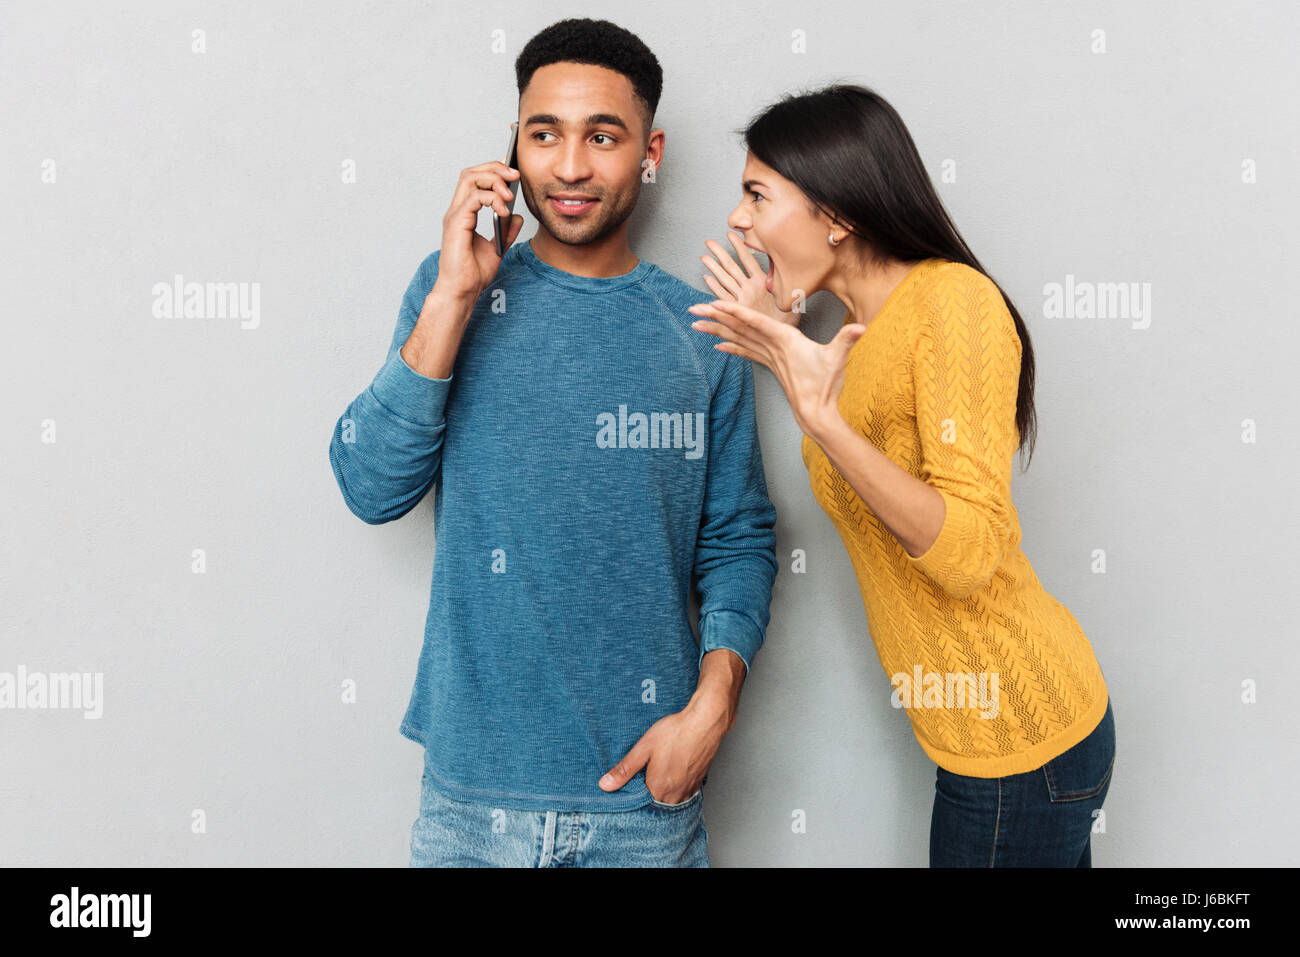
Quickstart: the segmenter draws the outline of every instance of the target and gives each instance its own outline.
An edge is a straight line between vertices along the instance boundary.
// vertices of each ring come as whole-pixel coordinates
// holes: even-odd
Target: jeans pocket
[[[1115,741],[1112,709],[1108,701],[1107,711],[1098,726],[1089,736],[1061,755],[1045,764],[1042,768],[1051,803],[1060,803],[1094,799],[1108,788],[1113,768],[1115,753]]]
[[[680,811],[690,806],[700,799],[702,794],[702,785],[689,797],[680,803],[670,804],[660,802],[651,797],[652,806],[665,811]]]

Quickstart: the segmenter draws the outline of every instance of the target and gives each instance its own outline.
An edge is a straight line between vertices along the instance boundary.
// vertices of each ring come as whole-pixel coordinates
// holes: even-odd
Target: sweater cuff
[[[701,635],[699,665],[707,652],[723,648],[731,650],[739,656],[745,664],[747,677],[752,659],[762,644],[764,637],[762,632],[747,615],[734,611],[718,609],[710,612],[703,617],[700,624]]]
[[[371,389],[376,399],[385,407],[400,418],[425,427],[441,427],[444,423],[444,407],[453,376],[442,379],[426,377],[412,369],[401,356],[400,350],[393,350],[372,383]]]
[[[912,556],[904,548],[903,553],[911,567],[920,570],[946,590],[952,590],[957,582],[969,579],[969,570],[963,561],[963,542],[969,540],[970,506],[942,489],[937,489],[945,501],[945,517],[939,535],[926,552],[919,556]]]

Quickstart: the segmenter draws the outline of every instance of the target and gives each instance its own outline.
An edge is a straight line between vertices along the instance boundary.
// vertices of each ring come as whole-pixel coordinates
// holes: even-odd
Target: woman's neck
[[[844,303],[851,314],[854,322],[867,325],[875,318],[894,290],[921,260],[913,262],[892,261],[886,265],[873,267],[864,272],[859,271],[837,283],[834,279],[827,284],[827,289]]]

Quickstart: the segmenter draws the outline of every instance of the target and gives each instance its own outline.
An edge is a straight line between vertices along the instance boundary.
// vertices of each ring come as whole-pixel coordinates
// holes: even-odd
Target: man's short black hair
[[[609,21],[584,18],[572,18],[557,22],[545,28],[531,38],[520,53],[515,64],[518,90],[521,95],[538,68],[557,62],[572,62],[597,65],[619,72],[629,78],[635,94],[643,103],[643,117],[647,136],[651,128],[662,90],[662,70],[657,59],[647,46],[633,33]]]

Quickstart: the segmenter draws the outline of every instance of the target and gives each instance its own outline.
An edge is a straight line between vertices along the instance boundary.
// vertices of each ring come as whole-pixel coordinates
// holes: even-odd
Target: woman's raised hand
[[[743,356],[768,367],[778,379],[788,398],[797,423],[804,433],[816,440],[843,421],[838,409],[849,352],[867,328],[854,322],[843,326],[829,343],[823,345],[808,337],[795,327],[772,318],[753,308],[731,300],[720,299],[713,302],[693,304],[688,311],[702,318],[691,324],[693,328],[726,340],[715,345],[718,350]]]
[[[758,263],[751,251],[735,232],[728,231],[726,235],[736,249],[741,261],[739,266],[721,244],[713,240],[706,240],[705,244],[713,255],[702,255],[702,261],[716,278],[705,276],[705,281],[711,291],[720,299],[731,300],[757,310],[786,325],[797,326],[802,316],[799,311],[782,311],[771,293],[766,290],[766,272]]]

